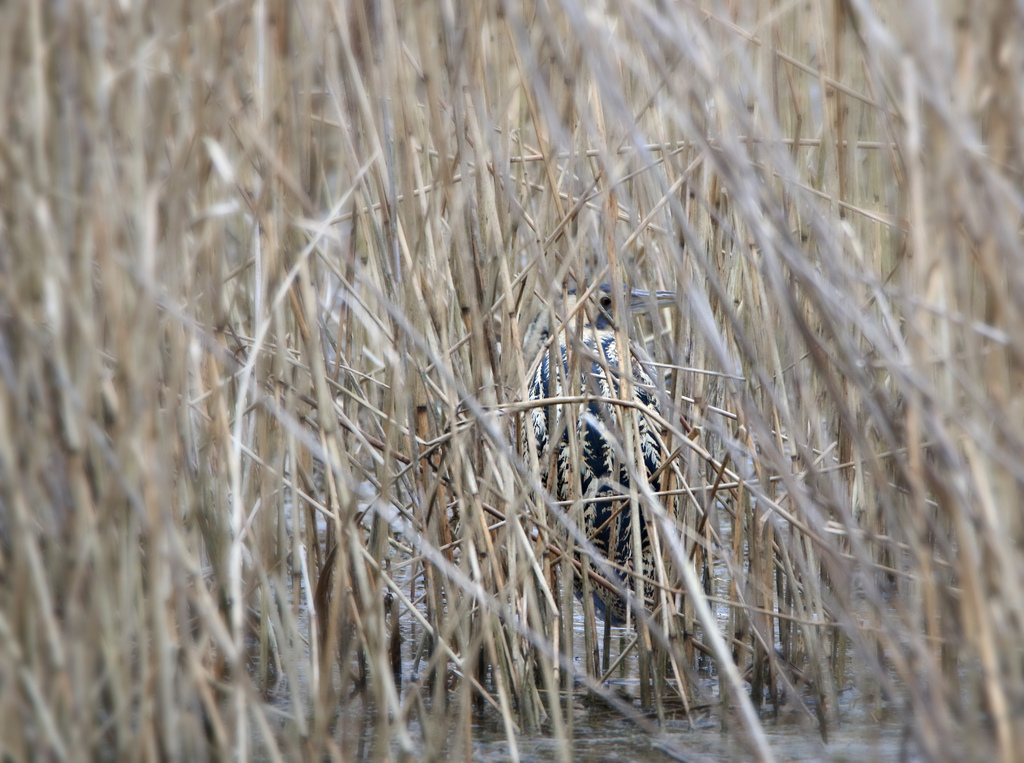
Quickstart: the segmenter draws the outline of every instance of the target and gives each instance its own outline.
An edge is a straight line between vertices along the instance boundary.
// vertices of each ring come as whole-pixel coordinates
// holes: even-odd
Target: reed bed
[[[49,3],[25,0],[0,6],[0,754],[4,760],[471,759],[483,724],[500,729],[512,760],[524,739],[548,734],[567,760],[591,699],[628,718],[661,749],[686,757],[685,718],[714,718],[751,759],[773,759],[765,731],[786,711],[827,744],[853,702],[904,733],[904,754],[926,760],[1019,760],[1024,753],[1024,532],[1022,166],[1022,16],[1010,3],[726,2],[689,3],[461,2]],[[559,504],[519,439],[531,360],[519,351],[528,322],[569,288],[602,282],[676,292],[676,304],[620,329],[659,365],[659,432],[667,459],[656,492],[640,472],[622,506],[648,522],[656,560],[652,599],[631,595],[630,624],[608,639],[588,596],[574,597],[572,577],[585,571],[584,591],[606,583],[577,522],[583,498]],[[622,657],[635,672],[628,698],[608,682]],[[627,434],[638,412],[617,402]]]

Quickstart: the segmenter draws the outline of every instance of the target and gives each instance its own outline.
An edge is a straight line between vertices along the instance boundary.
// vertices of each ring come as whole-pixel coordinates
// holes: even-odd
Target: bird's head
[[[613,289],[610,284],[604,283],[580,292],[574,289],[569,292],[565,302],[563,315],[570,321],[580,310],[584,311],[584,324],[591,326],[598,331],[613,330],[620,324],[616,319],[617,307]],[[627,318],[637,314],[650,312],[661,307],[675,304],[676,292],[670,291],[653,291],[623,287],[623,299],[620,306],[627,311]],[[585,300],[585,305],[580,306],[580,299]]]
[[[621,299],[617,305],[612,285],[604,283],[580,290],[572,289],[555,306],[554,314],[556,319],[555,330],[560,331],[566,326],[575,327],[581,312],[584,330],[591,328],[599,332],[613,331],[622,323],[616,319],[618,309],[624,310],[627,322],[633,315],[652,312],[658,308],[676,304],[676,291],[651,291],[624,287]],[[534,360],[545,339],[551,334],[550,311],[548,307],[543,307],[531,323],[524,335],[524,357]]]

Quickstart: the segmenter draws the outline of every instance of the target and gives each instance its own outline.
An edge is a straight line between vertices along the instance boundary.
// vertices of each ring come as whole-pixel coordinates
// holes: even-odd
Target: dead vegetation
[[[500,719],[512,759],[523,733],[572,738],[580,695],[597,694],[656,736],[666,719],[709,706],[758,759],[772,758],[763,732],[779,703],[793,700],[823,737],[843,722],[841,695],[852,687],[880,721],[901,723],[920,758],[1018,761],[1024,753],[1022,430],[1022,17],[1010,3],[578,3],[48,3],[25,0],[0,6],[0,754],[5,760],[468,757],[480,715]],[[609,642],[592,607],[572,595],[580,500],[557,504],[516,442],[531,359],[519,352],[527,322],[571,285],[602,282],[677,292],[677,304],[623,329],[661,365],[660,432],[667,457],[657,496],[641,476],[623,504],[653,528],[657,596],[633,605],[627,637]],[[625,702],[603,682],[622,654],[637,662],[638,698]],[[620,403],[624,433],[637,412]]]

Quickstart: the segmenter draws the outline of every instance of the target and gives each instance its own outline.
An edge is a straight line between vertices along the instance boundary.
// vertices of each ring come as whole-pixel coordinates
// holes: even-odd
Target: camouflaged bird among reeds
[[[552,400],[552,405],[534,407],[524,421],[521,434],[523,452],[529,457],[530,437],[536,449],[541,477],[560,501],[570,501],[576,484],[583,502],[583,530],[591,544],[616,572],[617,586],[632,585],[635,541],[629,499],[631,473],[642,468],[656,491],[663,452],[650,412],[659,412],[652,369],[645,364],[643,351],[633,343],[627,352],[629,375],[628,394],[622,389],[623,354],[619,350],[618,337],[624,326],[616,319],[620,309],[624,316],[674,302],[674,293],[625,289],[619,301],[610,286],[605,283],[578,294],[575,290],[566,293],[555,310],[543,309],[531,322],[524,336],[524,357],[530,371],[527,395],[531,401]],[[608,587],[595,586],[595,602],[604,617],[617,625],[626,619],[626,600]],[[654,578],[654,566],[646,521],[641,511],[638,518],[642,565],[639,571],[647,581]],[[626,452],[623,424],[632,420],[620,414],[632,407],[636,412],[636,457]],[[587,399],[556,403],[557,399],[571,394]],[[634,406],[622,406],[623,394],[630,395]],[[582,591],[582,577],[575,577],[577,595]],[[561,369],[552,366],[553,358],[561,358]],[[548,480],[554,465],[555,483]]]

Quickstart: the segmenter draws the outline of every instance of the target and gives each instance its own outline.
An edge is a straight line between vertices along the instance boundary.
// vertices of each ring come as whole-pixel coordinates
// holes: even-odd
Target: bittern
[[[524,337],[525,363],[537,366],[529,381],[528,398],[537,401],[569,395],[573,386],[570,368],[576,369],[581,395],[594,398],[582,404],[540,406],[532,409],[524,422],[521,435],[524,454],[529,452],[528,437],[532,436],[539,460],[542,481],[547,485],[551,462],[556,468],[555,493],[559,501],[569,501],[576,483],[584,500],[584,531],[596,550],[611,563],[613,570],[633,570],[634,550],[631,509],[622,496],[630,491],[630,465],[622,459],[631,457],[623,452],[622,417],[616,415],[616,401],[621,397],[621,360],[624,354],[629,364],[633,400],[636,404],[638,466],[644,468],[654,490],[659,489],[656,475],[663,459],[662,450],[650,412],[659,411],[651,373],[642,361],[643,352],[634,342],[625,354],[620,352],[617,341],[618,329],[625,328],[616,318],[616,302],[611,287],[603,285],[593,290],[582,307],[575,291],[569,293],[556,317],[563,322],[554,329],[558,340],[551,339],[550,311],[544,310],[531,323]],[[674,301],[674,293],[625,290],[621,305],[629,315]],[[605,620],[618,625],[625,619],[626,603],[621,596],[601,586],[594,587],[595,602]],[[642,573],[647,580],[653,579],[654,564],[643,513],[639,515]],[[573,460],[569,434],[573,423],[560,414],[571,410],[580,458]],[[551,356],[560,357],[564,374],[552,369]],[[619,585],[630,585],[629,576],[615,572]],[[581,592],[581,578],[576,577],[576,594]],[[574,348],[575,358],[571,363],[569,347]],[[562,389],[567,382],[571,390]]]

